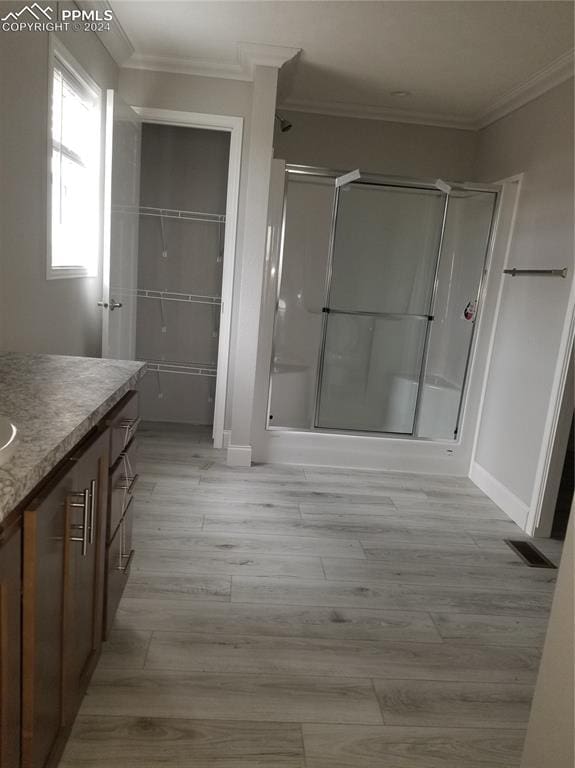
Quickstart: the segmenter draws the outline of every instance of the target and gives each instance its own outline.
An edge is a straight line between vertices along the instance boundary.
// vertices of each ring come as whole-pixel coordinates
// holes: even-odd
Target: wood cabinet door
[[[20,768],[20,736],[21,720],[20,673],[21,641],[21,552],[22,540],[20,522],[4,531],[0,539],[0,768]]]
[[[22,768],[44,768],[53,755],[57,755],[65,734],[65,721],[63,709],[63,626],[67,515],[67,499],[74,488],[70,462],[50,483],[43,492],[24,512],[23,583],[22,706]]]
[[[72,724],[101,650],[102,639],[105,549],[108,471],[109,433],[105,432],[76,461],[72,475],[74,492],[68,499],[67,529],[69,542],[66,569],[64,631],[65,710],[66,720]]]

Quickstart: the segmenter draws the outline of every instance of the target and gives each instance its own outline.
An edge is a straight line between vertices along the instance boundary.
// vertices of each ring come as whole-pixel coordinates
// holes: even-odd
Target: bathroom
[[[567,526],[573,405],[573,8],[570,2],[165,2],[25,3],[5,1],[0,36],[0,605],[0,768],[100,768],[112,764],[295,768],[405,768],[569,768],[569,728],[549,728],[570,718],[568,704],[545,697],[570,660],[565,622],[573,524]],[[18,21],[43,15],[64,24],[64,12],[101,14],[81,28],[29,30]],[[529,546],[540,567],[530,567],[509,541]]]

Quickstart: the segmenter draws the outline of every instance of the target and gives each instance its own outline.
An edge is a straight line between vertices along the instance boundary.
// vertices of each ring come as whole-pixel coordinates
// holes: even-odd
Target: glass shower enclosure
[[[434,439],[454,439],[458,432],[474,328],[497,195],[494,188],[361,176],[358,180],[339,186],[328,173],[288,166],[284,213],[284,231],[270,379],[268,427],[385,434]]]

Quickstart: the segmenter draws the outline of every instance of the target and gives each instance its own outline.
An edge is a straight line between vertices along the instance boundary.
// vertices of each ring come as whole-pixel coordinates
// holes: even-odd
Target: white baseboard
[[[242,446],[228,444],[227,453],[227,463],[229,466],[250,467],[251,465],[252,448],[250,445]]]
[[[231,430],[228,430],[224,429],[223,432],[223,446],[222,444],[223,449],[227,449],[228,448],[230,444],[231,434]]]
[[[519,498],[503,484],[477,463],[473,462],[471,466],[469,476],[472,481],[504,512],[524,531],[528,522],[529,506]]]

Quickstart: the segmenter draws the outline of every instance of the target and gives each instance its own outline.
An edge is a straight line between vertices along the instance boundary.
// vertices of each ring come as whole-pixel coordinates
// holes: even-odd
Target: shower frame
[[[468,375],[474,347],[476,331],[481,311],[489,258],[492,250],[501,197],[501,185],[470,182],[447,181],[443,179],[415,178],[361,172],[360,178],[352,183],[368,186],[405,188],[442,191],[445,195],[445,199],[435,265],[427,326],[425,334],[412,429],[411,434],[377,430],[361,430],[338,427],[317,427],[319,411],[328,312],[322,311],[321,337],[316,375],[313,424],[303,431],[328,434],[344,434],[374,437],[385,437],[432,442],[439,438],[417,436],[417,429],[427,367],[429,342],[437,292],[442,251],[451,191],[485,192],[495,195],[493,209],[481,275],[475,299],[476,310],[468,346],[454,433],[453,442],[459,438],[461,422],[467,393]],[[336,186],[336,180],[350,171],[295,164],[286,164],[280,244],[278,266],[272,347],[268,378],[268,397],[266,415],[266,431],[283,432],[303,432],[301,427],[270,426],[271,386],[275,352],[275,330],[282,280],[287,211],[287,187],[290,176],[299,176],[333,179],[334,189],[323,305],[324,309],[329,305],[340,187]],[[375,314],[362,312],[353,314]]]

